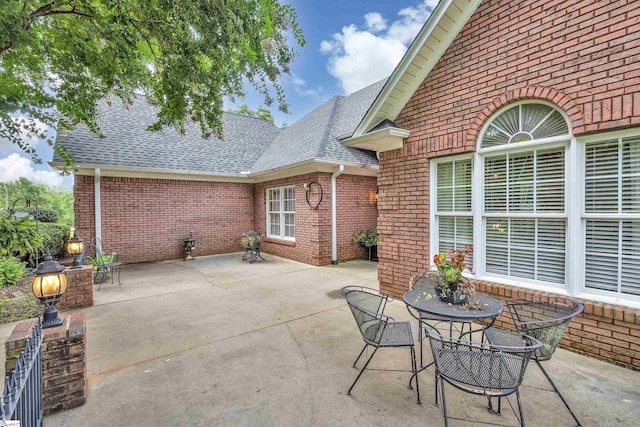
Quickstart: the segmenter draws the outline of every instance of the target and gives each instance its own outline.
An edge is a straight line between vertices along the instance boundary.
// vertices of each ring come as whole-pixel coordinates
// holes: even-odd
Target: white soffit
[[[398,128],[385,128],[370,132],[360,136],[342,140],[345,146],[374,151],[379,152],[389,151],[402,148],[404,139],[408,137],[411,133],[407,130]]]
[[[354,138],[363,135],[370,129],[385,119],[395,120],[406,104],[439,60],[483,0],[441,0],[436,7],[383,88],[380,94],[360,123],[353,135]]]

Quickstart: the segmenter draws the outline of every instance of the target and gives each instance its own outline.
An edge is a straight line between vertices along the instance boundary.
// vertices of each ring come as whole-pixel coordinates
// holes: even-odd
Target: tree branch
[[[133,27],[137,30],[140,35],[144,40],[148,46],[157,64],[157,58],[155,54],[154,50],[149,40],[136,24],[134,19],[129,19],[129,20]]]
[[[55,10],[51,9],[51,4],[43,6],[34,12],[30,15],[31,19],[45,16],[61,14],[71,14],[85,17],[92,18],[92,16],[83,12],[77,11],[74,5],[71,10]]]

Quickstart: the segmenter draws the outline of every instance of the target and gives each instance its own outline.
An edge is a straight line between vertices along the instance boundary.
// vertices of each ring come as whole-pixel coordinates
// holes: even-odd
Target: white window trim
[[[437,164],[447,162],[472,158],[473,177],[472,198],[473,232],[473,245],[475,249],[473,261],[475,275],[467,273],[465,277],[532,290],[557,294],[635,308],[640,308],[640,296],[626,294],[622,296],[606,291],[586,288],[584,281],[586,234],[586,217],[606,218],[607,214],[586,214],[584,206],[585,196],[585,167],[584,163],[585,143],[617,138],[640,137],[640,128],[636,128],[597,133],[577,138],[572,135],[549,138],[483,149],[479,148],[481,138],[490,123],[489,119],[482,128],[475,152],[439,158],[430,160],[430,254],[429,261],[431,268],[435,268],[432,261],[438,250],[438,233],[436,213],[437,205]],[[565,215],[567,222],[566,253],[571,254],[566,261],[564,286],[526,280],[520,280],[486,273],[485,268],[485,260],[484,248],[486,240],[484,205],[484,160],[486,156],[531,150],[537,150],[560,147],[565,145]],[[612,218],[640,219],[640,214],[610,214]],[[569,125],[570,121],[566,113],[552,104],[536,100],[534,101],[552,106],[562,113]]]
[[[285,213],[293,213],[295,216],[295,209],[293,212],[289,211],[284,211],[284,191],[287,189],[294,189],[294,201],[295,199],[295,185],[285,185],[287,186],[269,187],[265,189],[266,232],[268,238],[278,239],[295,242],[295,237],[289,237],[285,236]],[[270,215],[270,203],[271,199],[270,196],[272,190],[280,190],[280,204],[281,208],[279,212],[280,216],[281,232],[278,236],[271,233]]]
[[[431,270],[436,268],[433,262],[433,257],[437,254],[439,229],[436,215],[437,207],[437,164],[471,159],[473,174],[475,174],[475,165],[474,167],[475,158],[473,153],[467,153],[465,154],[457,155],[434,159],[430,161],[430,205],[430,224],[432,224],[430,228],[430,255],[429,259]],[[473,242],[474,248],[476,243],[475,236],[475,222],[474,201],[475,195],[473,182],[476,176],[472,174],[472,208],[471,213],[474,224],[474,238]],[[465,276],[471,278],[475,277],[470,273],[465,273]],[[476,256],[474,253],[473,265],[476,266]],[[455,212],[450,215],[455,217]],[[468,217],[465,213],[463,216]]]

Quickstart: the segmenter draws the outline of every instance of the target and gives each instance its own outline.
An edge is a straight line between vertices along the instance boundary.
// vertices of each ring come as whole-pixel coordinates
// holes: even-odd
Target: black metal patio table
[[[474,309],[464,309],[461,305],[457,305],[446,303],[440,300],[433,288],[422,288],[406,292],[403,296],[403,300],[407,306],[411,315],[417,319],[419,323],[419,328],[422,328],[422,322],[426,319],[415,315],[415,313],[408,308],[413,308],[416,312],[425,314],[427,318],[439,319],[435,322],[449,321],[449,334],[453,336],[453,322],[470,322],[490,319],[490,324],[486,327],[491,327],[499,315],[503,312],[504,308],[501,302],[489,296],[481,294],[476,294],[482,310]],[[420,364],[420,368],[411,378],[409,384],[410,389],[414,377],[419,373],[435,363],[432,361],[426,365],[422,365],[422,352],[421,350]]]

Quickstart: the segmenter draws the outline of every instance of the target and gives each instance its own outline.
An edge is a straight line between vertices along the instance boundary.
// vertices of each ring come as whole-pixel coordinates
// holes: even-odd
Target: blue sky
[[[428,17],[438,0],[342,0],[289,0],[298,12],[298,20],[307,42],[304,48],[298,48],[299,55],[291,67],[291,75],[283,76],[282,81],[291,115],[278,112],[276,105],[270,108],[278,125],[293,123],[335,95],[346,95],[388,76],[402,57],[407,48]],[[41,165],[35,165],[23,154],[5,142],[0,141],[0,182],[16,179],[21,176],[40,182],[70,188],[74,182],[71,176],[63,178],[45,163],[51,159],[51,148],[43,141],[34,140],[37,152],[45,162]],[[226,108],[231,109],[245,102],[253,110],[261,106],[263,100],[248,87],[245,99],[239,99],[234,103],[226,102]]]

